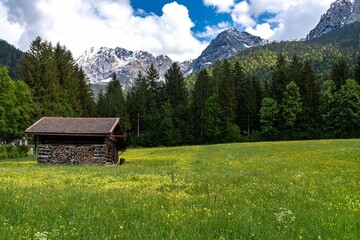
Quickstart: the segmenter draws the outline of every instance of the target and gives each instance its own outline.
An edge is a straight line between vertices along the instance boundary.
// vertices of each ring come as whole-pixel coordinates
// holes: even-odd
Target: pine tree
[[[243,68],[238,61],[234,64],[233,76],[235,83],[235,89],[237,106],[236,115],[236,123],[240,128],[243,131],[248,131],[249,127],[249,123],[250,103],[251,98],[250,100],[251,93],[249,81],[246,78]]]
[[[222,63],[222,72],[221,77],[219,80],[219,102],[224,112],[224,123],[226,128],[231,127],[229,126],[235,122],[237,108],[236,95],[236,88],[234,78],[232,74],[231,67],[230,63],[226,60],[225,59]]]
[[[39,116],[61,116],[62,110],[60,99],[60,84],[58,80],[58,73],[51,43],[46,42],[42,42],[41,38],[37,37],[30,45],[30,50],[25,54],[21,60],[19,68],[20,70],[20,76],[27,84],[30,87],[34,101],[39,107]]]
[[[117,78],[115,73],[113,73],[112,78],[112,79],[109,83],[106,90],[105,97],[107,105],[106,107],[107,111],[106,115],[108,116],[106,117],[118,117],[120,118],[125,129],[129,129],[129,119],[126,110],[125,100],[124,96],[120,82]]]
[[[350,73],[350,69],[346,61],[342,58],[340,58],[333,66],[331,74],[331,79],[335,82],[337,91],[338,90],[340,90],[341,86],[345,84],[346,80],[347,80],[351,77]]]
[[[79,90],[79,99],[81,111],[81,117],[94,117],[96,114],[96,104],[94,100],[94,94],[90,84],[89,85],[88,80],[85,75],[82,69],[77,66],[76,65],[75,72],[78,80]]]
[[[360,129],[360,86],[353,80],[347,80],[345,84],[344,84],[336,95],[334,111],[334,115],[336,116],[334,120],[335,130],[335,135],[338,137],[359,137]]]
[[[283,94],[286,88],[286,85],[290,82],[289,77],[286,59],[284,55],[281,53],[278,57],[276,65],[274,70],[273,71],[272,77],[270,85],[270,94],[271,98],[272,98],[278,102],[282,102],[281,101],[283,97]]]
[[[61,46],[60,43],[57,43],[54,49],[54,57],[56,64],[58,75],[58,79],[61,88],[60,97],[66,98],[61,100],[70,106],[66,107],[71,109],[67,110],[72,112],[72,114],[68,116],[82,116],[82,111],[80,99],[80,89],[78,76],[76,73],[75,61],[72,56],[72,53],[68,50],[67,50],[65,46]]]
[[[183,139],[182,144],[188,141],[190,133],[188,128],[187,128],[189,120],[188,111],[187,92],[183,75],[179,66],[177,63],[173,63],[170,67],[165,74],[165,87],[167,95],[167,98],[173,111],[173,121],[175,128],[179,130],[182,134]]]
[[[320,93],[319,106],[319,110],[321,122],[321,124],[323,131],[325,137],[332,137],[334,133],[334,128],[336,115],[334,111],[335,107],[336,99],[336,85],[333,80],[328,80],[324,82],[322,89]]]
[[[202,69],[198,74],[194,87],[192,95],[192,121],[194,125],[193,128],[193,133],[196,139],[196,143],[203,143],[204,139],[204,116],[205,102],[211,95],[210,81],[210,77],[206,69]]]
[[[291,77],[291,81],[293,81],[297,84],[296,85],[300,87],[302,85],[303,81],[303,65],[297,56],[298,55],[294,55],[291,62],[290,61],[289,70],[289,80]]]
[[[356,63],[354,70],[354,78],[357,83],[360,84],[360,54],[359,52]]]
[[[297,84],[299,88],[302,101],[303,105],[303,112],[300,117],[300,121],[303,129],[310,130],[314,127],[315,121],[317,116],[317,112],[319,100],[320,86],[316,79],[312,68],[309,62],[310,61],[306,61],[303,67],[301,77],[301,81]]]

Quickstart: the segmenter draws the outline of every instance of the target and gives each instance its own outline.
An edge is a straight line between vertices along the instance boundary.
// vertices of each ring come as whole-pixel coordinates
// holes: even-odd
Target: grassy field
[[[121,166],[61,166],[37,164],[35,159],[0,161],[0,239],[360,239],[360,140],[327,140],[325,141],[308,141],[252,143],[166,148],[140,149],[130,149],[123,155],[127,162]]]

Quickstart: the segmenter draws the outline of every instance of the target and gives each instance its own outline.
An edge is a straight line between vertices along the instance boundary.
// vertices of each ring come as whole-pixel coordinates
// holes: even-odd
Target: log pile
[[[45,144],[39,145],[38,158],[38,163],[66,164],[115,164],[117,161],[117,154],[115,145],[111,141],[107,141],[103,144],[82,145],[50,144]]]

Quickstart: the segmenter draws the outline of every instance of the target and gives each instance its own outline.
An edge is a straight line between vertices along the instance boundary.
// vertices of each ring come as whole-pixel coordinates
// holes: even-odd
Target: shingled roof
[[[44,117],[25,130],[25,133],[29,134],[38,135],[64,135],[87,136],[107,136],[115,130],[116,126],[120,124],[120,118],[74,118],[52,117]]]

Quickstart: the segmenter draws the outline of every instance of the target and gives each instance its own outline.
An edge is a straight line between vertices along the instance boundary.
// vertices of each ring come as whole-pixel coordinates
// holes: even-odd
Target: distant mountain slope
[[[0,65],[8,66],[9,68],[9,74],[11,78],[15,79],[19,78],[18,77],[16,73],[16,67],[18,64],[23,54],[23,52],[19,50],[5,41],[4,40],[0,40]]]
[[[326,13],[322,15],[320,21],[316,27],[307,35],[306,39],[309,40],[319,37],[324,34],[328,33],[334,30],[342,27],[347,24],[351,24],[360,20],[360,0],[337,0],[331,4],[330,9]]]
[[[126,90],[131,86],[133,81],[137,76],[139,71],[144,73],[152,63],[159,72],[161,78],[173,62],[169,57],[163,55],[155,56],[145,51],[131,51],[121,48],[109,48],[103,47],[98,49],[92,48],[86,51],[77,59],[77,63],[81,66],[92,84],[106,84],[114,71],[121,80]],[[191,73],[196,72],[203,68],[212,64],[221,59],[229,58],[239,52],[252,47],[266,44],[267,41],[245,32],[240,32],[235,29],[228,29],[219,34],[210,44],[197,59],[187,61],[180,63],[181,69],[185,75]]]
[[[231,62],[239,61],[243,66],[245,70],[248,74],[254,75],[263,81],[270,81],[272,70],[276,63],[277,57],[280,53],[284,54],[289,60],[296,54],[300,59],[309,61],[313,67],[316,74],[322,81],[327,80],[330,74],[333,65],[341,56],[351,65],[355,64],[359,53],[360,23],[356,22],[330,32],[310,41],[275,42],[261,47],[253,48],[241,52],[228,60]]]
[[[86,51],[77,59],[77,63],[81,66],[89,79],[91,84],[106,84],[111,78],[112,73],[116,73],[117,77],[122,80],[125,89],[131,86],[132,82],[136,77],[138,75],[139,71],[143,73],[153,64],[158,71],[160,75],[163,75],[173,62],[169,57],[163,55],[157,56],[153,56],[152,54],[145,51],[131,51],[121,48],[110,48],[102,47],[98,49],[92,48]]]
[[[232,28],[224,31],[219,34],[202,53],[199,57],[192,62],[189,67],[185,72],[187,74],[197,72],[202,69],[215,63],[216,61],[226,59],[233,56],[239,52],[243,51],[249,48],[263,45],[269,42],[246,32],[239,32],[236,28]]]

